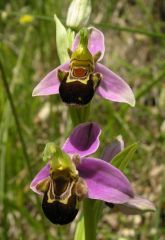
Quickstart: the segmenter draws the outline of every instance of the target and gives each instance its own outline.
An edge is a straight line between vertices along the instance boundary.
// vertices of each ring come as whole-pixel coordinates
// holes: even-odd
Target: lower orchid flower
[[[134,200],[134,194],[130,184],[127,178],[121,171],[104,160],[91,157],[85,157],[95,152],[99,146],[99,138],[101,131],[97,123],[85,123],[77,126],[66,141],[61,149],[56,147],[54,143],[48,143],[44,151],[44,161],[49,161],[40,171],[33,180],[30,186],[33,191],[43,196],[42,204],[42,208],[46,217],[54,224],[61,224],[61,225],[69,223],[76,217],[79,209],[79,203],[83,198],[87,198],[101,200],[108,203],[122,206]]]
[[[47,74],[45,78],[34,88],[33,92],[33,96],[45,95],[60,94],[61,99],[67,104],[78,105],[85,105],[89,103],[93,97],[95,93],[104,98],[108,100],[127,103],[134,107],[135,101],[134,95],[131,89],[127,83],[121,78],[105,66],[97,62],[103,58],[105,49],[104,42],[104,36],[102,32],[95,28],[91,28],[87,29],[82,29],[76,36],[72,45],[72,49],[68,51],[71,60],[63,64],[53,70]]]

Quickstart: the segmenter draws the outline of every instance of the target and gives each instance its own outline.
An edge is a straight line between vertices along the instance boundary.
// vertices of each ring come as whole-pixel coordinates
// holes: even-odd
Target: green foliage
[[[54,17],[56,25],[56,40],[58,55],[60,59],[60,62],[63,63],[69,60],[69,58],[68,54],[66,50],[67,49],[70,47],[69,44],[67,31],[64,26],[61,22],[57,17],[55,14]]]
[[[125,143],[129,146],[132,142],[139,141],[139,148],[127,170],[140,195],[141,191],[158,205],[156,215],[148,215],[138,219],[125,217],[120,214],[113,215],[113,224],[106,208],[104,218],[100,220],[98,231],[99,237],[103,239],[109,238],[109,231],[113,228],[111,239],[115,240],[125,236],[126,239],[148,239],[155,240],[164,238],[164,224],[163,220],[165,191],[163,178],[165,149],[164,111],[165,107],[164,102],[160,103],[160,96],[164,96],[164,73],[165,45],[164,22],[159,13],[158,1],[114,1],[103,0],[100,7],[100,1],[92,0],[92,12],[89,24],[99,28],[105,33],[106,41],[106,51],[104,59],[105,64],[128,81],[131,85],[137,97],[137,103],[134,109],[95,97],[92,103],[90,119],[97,121],[104,130],[101,136],[102,149],[114,137],[119,134],[123,136]],[[54,12],[58,17],[57,23],[62,29],[66,20],[70,0],[24,1],[12,0],[14,1],[2,1],[0,15],[1,19],[0,24],[1,31],[0,38],[0,58],[4,68],[16,109],[30,162],[33,177],[43,165],[42,158],[42,152],[47,141],[55,141],[57,145],[61,146],[72,127],[71,122],[67,117],[67,109],[57,96],[31,98],[31,94],[34,87],[49,71],[59,65],[56,42],[56,26],[53,18]],[[29,190],[30,179],[25,156],[23,152],[20,140],[13,116],[5,90],[4,90],[0,72],[0,217],[0,239],[6,240],[11,239],[15,240],[20,239],[58,240],[73,239],[73,225],[64,227],[51,225],[42,215],[41,209],[37,202],[41,203],[42,199],[36,200],[33,192]],[[63,31],[65,37],[58,41],[62,52],[64,44],[70,46],[75,33],[70,30]],[[20,24],[20,17],[26,14],[33,15],[33,21],[25,24]],[[68,56],[64,50],[61,56],[60,61],[64,61]],[[97,152],[99,157],[101,152]]]
[[[75,240],[85,240],[85,236],[84,225],[84,219],[82,216],[78,223],[75,234],[74,239]]]
[[[129,162],[130,161],[131,161],[134,156],[135,151],[136,151],[138,146],[137,143],[135,143],[127,147],[122,151],[119,153],[112,159],[111,164],[113,165],[122,171],[124,171],[124,170],[127,166]]]

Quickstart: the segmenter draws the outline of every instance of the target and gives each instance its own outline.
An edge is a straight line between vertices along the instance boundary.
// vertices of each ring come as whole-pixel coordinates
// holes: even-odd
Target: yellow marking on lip
[[[89,80],[90,79],[83,79],[85,80],[77,79],[69,79],[65,82],[67,83],[76,82],[76,81],[80,82],[85,85],[87,85],[87,84]]]

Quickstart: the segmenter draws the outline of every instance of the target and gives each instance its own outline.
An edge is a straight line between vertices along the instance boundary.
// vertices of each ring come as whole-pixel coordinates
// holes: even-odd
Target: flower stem
[[[6,77],[6,76],[3,65],[2,64],[0,60],[0,69],[1,71],[2,79],[7,96],[10,104],[13,115],[15,122],[18,134],[22,147],[23,152],[27,166],[29,172],[29,176],[31,180],[32,178],[32,172],[30,164],[30,160],[28,156],[26,145],[23,137],[21,128],[19,120],[16,109],[9,87]]]
[[[83,227],[81,219],[77,226],[78,228],[79,226],[79,230],[84,230],[85,232],[86,233],[82,235],[82,233],[80,239],[84,239],[84,235],[85,235],[85,240],[96,240],[96,224],[97,226],[96,215],[97,209],[95,206],[95,200],[88,199],[84,199],[83,204],[83,213],[82,217],[83,219],[84,227]],[[90,109],[90,104],[87,105],[82,107],[69,107],[69,112],[72,120],[73,126],[76,126],[78,124],[88,121],[89,117]],[[75,239],[77,240],[77,236],[75,234]]]
[[[2,81],[8,98],[12,113],[15,121],[16,127],[21,144],[23,153],[26,163],[28,169],[29,179],[31,180],[33,175],[32,173],[32,169],[30,163],[29,155],[28,154],[26,144],[23,136],[21,127],[17,112],[13,99],[8,83],[4,68],[2,63],[0,59],[0,69],[2,77]],[[45,237],[47,238],[47,231],[44,220],[42,220],[42,222],[44,230]],[[36,200],[39,207],[40,204],[39,199],[36,195]]]
[[[84,218],[85,234],[85,240],[96,240],[96,229],[95,212],[94,202],[96,201],[89,199],[85,199],[83,202],[83,210]]]
[[[82,107],[70,106],[69,109],[69,113],[71,117],[73,125],[73,126],[77,126],[76,125],[87,121],[88,119],[88,118],[90,111],[90,104],[87,105]]]

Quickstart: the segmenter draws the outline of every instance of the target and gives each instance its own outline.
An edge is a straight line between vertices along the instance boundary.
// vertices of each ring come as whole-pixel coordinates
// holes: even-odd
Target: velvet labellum
[[[74,82],[68,82],[65,80],[62,81],[59,88],[59,91],[62,101],[68,104],[74,104],[85,105],[89,103],[93,97],[94,95],[94,89],[93,82],[90,78],[85,85],[78,80]]]
[[[50,180],[49,186],[47,191],[44,194],[43,200],[42,203],[42,208],[45,215],[52,223],[62,225],[70,223],[76,216],[78,212],[78,198],[74,191],[75,191],[75,185],[74,180],[71,184],[70,181],[72,179],[65,179],[65,178],[61,176],[54,180]]]
[[[60,171],[55,173],[62,175],[60,176],[54,180],[50,179],[49,181],[49,185],[46,191],[44,191],[44,194],[42,203],[42,207],[44,214],[49,220],[50,221],[55,224],[64,225],[69,223],[73,221],[77,214],[79,210],[79,203],[86,193],[86,188],[84,182],[81,178],[77,177],[77,175],[75,179],[70,176],[65,179],[65,177],[64,177],[66,173]],[[68,172],[69,174],[69,170],[67,170]]]
[[[76,203],[77,201],[76,196],[73,196],[69,199],[68,204],[64,204],[57,201],[56,201],[52,203],[48,203],[46,195],[45,195],[43,199],[42,206],[43,211],[45,215],[53,224],[57,224],[64,225],[69,223],[73,221],[76,216],[78,212],[78,210],[76,207]]]

